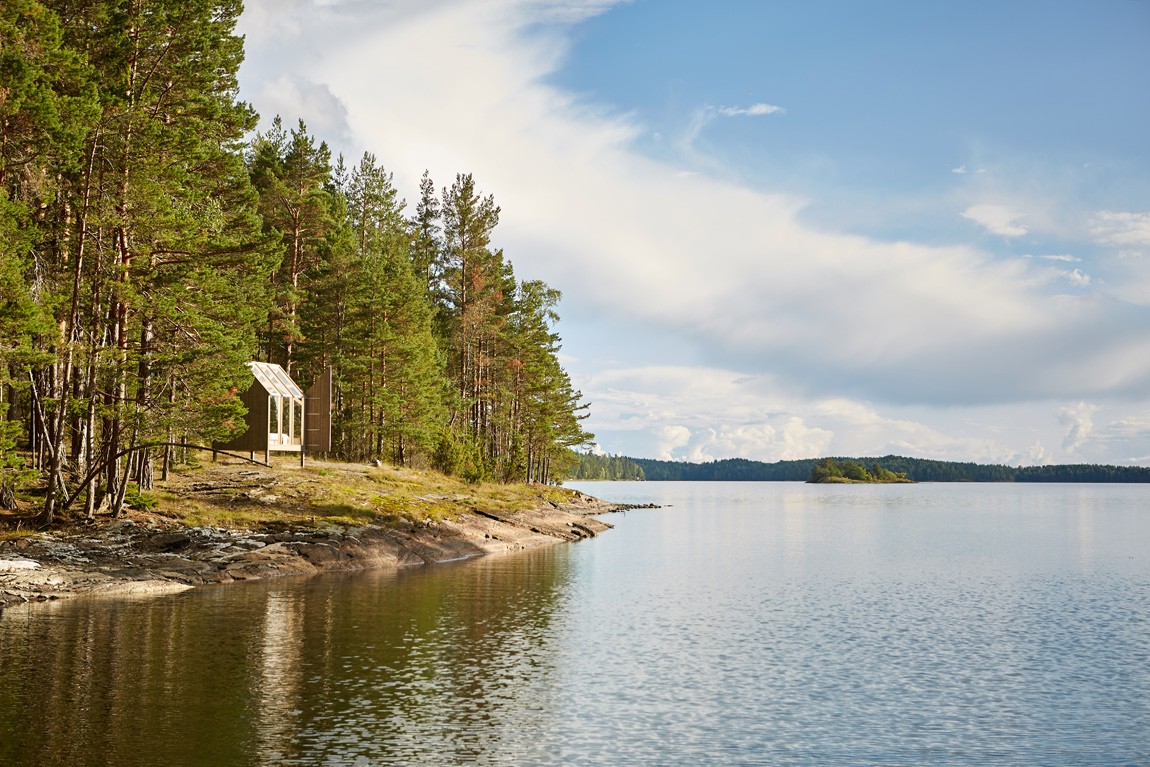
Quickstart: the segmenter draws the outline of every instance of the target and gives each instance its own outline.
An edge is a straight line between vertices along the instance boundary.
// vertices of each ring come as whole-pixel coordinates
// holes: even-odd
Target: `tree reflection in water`
[[[545,715],[554,622],[564,599],[568,552],[559,547],[401,572],[368,572],[222,586],[145,600],[81,600],[9,609],[0,620],[0,763],[7,765],[266,765],[498,761],[503,738]]]

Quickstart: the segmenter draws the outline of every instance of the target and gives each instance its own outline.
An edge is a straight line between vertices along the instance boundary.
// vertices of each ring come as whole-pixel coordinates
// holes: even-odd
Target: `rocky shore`
[[[535,510],[489,512],[476,507],[441,520],[390,519],[387,524],[347,525],[319,520],[305,528],[254,531],[207,526],[178,526],[153,515],[64,528],[0,542],[0,609],[16,604],[81,596],[171,593],[199,585],[297,574],[415,566],[512,551],[592,537],[612,526],[593,516],[624,508],[576,492],[564,503],[549,503]]]

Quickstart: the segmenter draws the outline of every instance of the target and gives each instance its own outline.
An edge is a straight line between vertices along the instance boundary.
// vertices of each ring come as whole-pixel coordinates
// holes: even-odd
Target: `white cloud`
[[[1090,232],[1099,243],[1114,247],[1150,247],[1150,213],[1122,212],[1102,211],[1095,214],[1091,222]]]
[[[718,111],[721,115],[729,117],[748,116],[759,116],[775,114],[785,114],[786,110],[782,107],[765,103],[757,103],[747,107],[719,107]]]
[[[855,364],[873,364],[878,350],[874,336],[899,340],[884,349],[896,358],[952,341],[966,344],[1008,328],[1046,324],[1045,312],[1028,304],[1010,265],[997,265],[973,251],[885,244],[813,231],[797,222],[801,201],[757,193],[702,177],[681,178],[680,169],[652,162],[628,150],[637,130],[625,121],[587,113],[575,103],[538,82],[552,64],[509,34],[514,25],[467,15],[403,30],[388,29],[366,49],[345,48],[346,61],[332,62],[337,71],[376,70],[360,57],[420,57],[427,46],[439,47],[449,62],[392,83],[385,98],[377,80],[344,83],[345,101],[356,105],[351,118],[364,140],[410,184],[427,165],[438,180],[466,167],[504,204],[502,235],[509,256],[565,290],[660,325],[698,332],[755,355],[782,345],[802,350],[829,341],[821,352]],[[440,71],[472,73],[486,85],[472,88],[472,79],[419,81]],[[459,132],[457,114],[472,115],[470,130]],[[454,45],[455,31],[471,45]],[[867,316],[870,328],[856,321]]]
[[[965,164],[952,168],[951,173],[958,175],[964,175],[968,172]]]
[[[1120,250],[1108,265],[1109,269],[1108,290],[1113,296],[1132,305],[1150,307],[1150,249],[1145,253],[1132,250]]]
[[[316,5],[308,0],[280,0],[264,2],[246,2],[238,27],[241,34],[245,34],[249,59],[253,46],[262,43],[271,44],[277,41],[289,40],[293,42],[303,31]]]
[[[770,462],[828,455],[875,457],[893,453],[926,458],[1011,464],[1048,463],[1052,455],[1035,446],[1043,439],[1056,443],[1064,435],[1056,427],[1042,433],[1040,441],[1026,423],[1048,417],[1048,409],[1033,410],[1015,406],[953,410],[935,426],[925,420],[940,421],[937,412],[874,405],[843,397],[809,399],[772,376],[751,376],[720,368],[680,367],[630,367],[614,364],[602,372],[576,379],[576,384],[594,401],[588,427],[615,452],[675,460],[700,461],[739,457]]]
[[[750,456],[769,461],[786,460],[798,460],[826,455],[834,434],[826,429],[808,427],[798,416],[791,416],[777,427],[767,423],[737,424],[725,424],[715,428],[705,428],[692,433],[686,458],[693,462],[711,461],[725,458]]]
[[[283,74],[273,81],[265,83],[263,87],[251,94],[251,98],[259,104],[262,116],[269,118],[278,115],[284,118],[285,126],[289,129],[296,127],[297,117],[307,115],[306,119],[308,131],[330,142],[348,144],[351,140],[351,131],[347,121],[347,107],[327,84],[313,82],[304,77],[293,74]]]
[[[1090,444],[1095,449],[1092,454],[1103,456],[1107,462],[1125,463],[1139,465],[1147,465],[1150,461],[1150,410],[1143,409],[1139,412],[1126,413],[1120,417],[1104,421],[1102,426],[1093,430],[1090,435]],[[1091,416],[1097,420],[1103,413],[1097,413]]]
[[[775,114],[785,114],[786,110],[781,107],[764,103],[758,103],[748,107],[716,107],[708,105],[696,109],[692,114],[685,130],[675,143],[680,155],[699,167],[707,167],[713,165],[710,159],[696,150],[695,144],[706,128],[719,116],[731,117],[760,116]]]
[[[668,425],[660,428],[660,441],[656,449],[656,457],[662,460],[675,460],[674,451],[689,444],[691,437],[691,431],[685,427]]]
[[[656,161],[636,150],[636,140],[652,132],[633,115],[621,114],[550,84],[568,52],[565,23],[607,10],[613,3],[539,0],[404,0],[382,4],[361,0],[328,6],[248,0],[244,26],[250,57],[241,75],[244,92],[265,115],[296,108],[314,130],[346,131],[352,157],[365,149],[375,152],[411,201],[425,167],[439,186],[449,185],[457,172],[472,172],[483,193],[493,193],[504,211],[496,237],[522,277],[543,279],[564,291],[564,307],[614,323],[600,343],[608,348],[635,326],[663,342],[664,359],[705,359],[712,368],[686,367],[609,381],[584,367],[591,384],[577,382],[593,403],[594,431],[627,436],[648,435],[646,454],[756,448],[764,460],[809,449],[831,434],[828,450],[853,453],[858,445],[915,445],[936,456],[1014,456],[1036,441],[986,442],[862,405],[853,415],[823,408],[834,393],[851,402],[987,403],[1092,398],[1150,391],[1150,354],[1145,317],[1124,315],[1101,298],[1085,269],[1061,274],[1083,290],[1067,298],[1054,285],[1053,269],[1035,259],[1001,259],[978,247],[926,245],[847,235],[807,223],[805,198],[757,191],[708,176],[705,161],[688,167]],[[1030,207],[1024,216],[1004,205],[976,204],[962,214],[994,234],[1013,239],[1046,225]],[[1093,222],[1096,237],[1142,248],[1146,214],[1102,213]],[[722,112],[710,106],[696,114],[688,145]],[[779,107],[724,107],[733,117],[779,114]],[[777,383],[805,393],[781,399],[767,391]],[[756,373],[739,383],[730,369]],[[1061,431],[1041,438],[1057,445]]]
[[[968,207],[962,214],[963,217],[975,222],[992,233],[1006,237],[1018,237],[1028,233],[1028,229],[1017,222],[1021,216],[1003,205],[979,204]]]
[[[657,435],[637,452],[678,460],[709,460],[739,456],[762,460],[786,460],[824,455],[834,435],[829,428],[808,425],[801,414],[793,411],[793,401],[776,393],[774,380],[765,376],[750,376],[717,368],[669,367],[631,368],[615,366],[605,372],[576,382],[580,388],[595,390],[591,430],[625,440],[621,433]]]
[[[1047,465],[1053,462],[1051,455],[1041,443],[1036,442],[1026,451],[1025,456],[1026,461],[1021,462],[1027,465]]]
[[[1109,428],[1119,433],[1130,435],[1146,435],[1150,436],[1150,413],[1145,413],[1123,417],[1109,424]]]
[[[1093,429],[1093,415],[1099,410],[1098,406],[1079,401],[1076,405],[1065,406],[1060,409],[1058,417],[1059,423],[1068,428],[1061,447],[1068,453],[1073,453],[1086,441]]]
[[[1059,270],[1058,275],[1066,280],[1076,287],[1083,288],[1089,287],[1091,283],[1090,275],[1083,272],[1076,268],[1072,270]]]

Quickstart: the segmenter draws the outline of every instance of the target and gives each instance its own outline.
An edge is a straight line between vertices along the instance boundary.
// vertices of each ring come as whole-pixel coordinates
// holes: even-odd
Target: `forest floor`
[[[68,519],[42,531],[33,527],[35,497],[27,497],[15,512],[0,512],[0,610],[9,605],[84,595],[114,595],[173,592],[204,584],[337,570],[404,567],[517,550],[594,536],[612,526],[592,516],[624,508],[565,488],[536,485],[467,484],[440,474],[393,467],[313,461],[302,469],[294,459],[276,459],[270,467],[223,458],[217,463],[182,468],[151,492],[133,496],[133,507],[117,518],[98,514],[94,520]]]

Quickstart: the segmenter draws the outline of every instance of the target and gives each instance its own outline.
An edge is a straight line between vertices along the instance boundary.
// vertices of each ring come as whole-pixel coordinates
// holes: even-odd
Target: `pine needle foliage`
[[[329,368],[334,381],[333,457],[410,466],[439,466],[471,481],[549,482],[572,448],[589,444],[581,423],[587,407],[558,362],[557,291],[537,281],[519,281],[495,239],[501,209],[470,174],[461,173],[439,193],[426,173],[411,217],[381,161],[367,151],[351,169],[299,120],[290,130],[278,116],[266,132],[254,133],[258,115],[237,97],[244,41],[236,32],[240,0],[7,0],[0,9],[0,502],[12,503],[14,485],[35,477],[42,494],[41,523],[70,515],[118,514],[187,456],[180,447],[227,439],[245,427],[239,394],[252,383],[245,362],[256,359],[280,363],[305,387]]]

